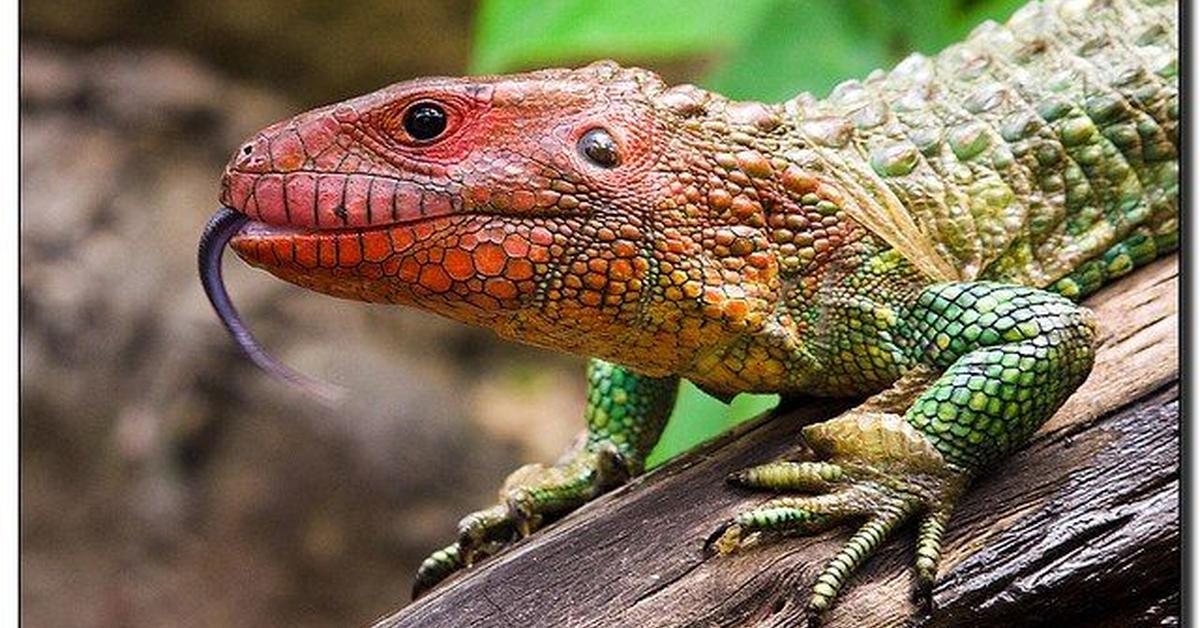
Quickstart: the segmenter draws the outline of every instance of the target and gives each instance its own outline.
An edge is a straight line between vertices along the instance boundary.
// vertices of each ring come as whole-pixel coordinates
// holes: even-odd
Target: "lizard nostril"
[[[265,144],[260,138],[242,145],[233,156],[232,165],[235,169],[251,172],[265,172],[271,163]]]

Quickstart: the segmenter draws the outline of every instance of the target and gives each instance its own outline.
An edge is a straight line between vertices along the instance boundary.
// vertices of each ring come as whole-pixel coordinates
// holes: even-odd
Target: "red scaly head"
[[[695,358],[696,347],[729,324],[713,309],[731,304],[711,286],[723,282],[721,260],[704,270],[698,264],[700,242],[713,217],[693,200],[701,175],[681,175],[681,171],[707,162],[694,141],[681,139],[679,121],[700,98],[695,88],[668,90],[654,73],[603,62],[581,68],[496,77],[426,79],[396,84],[364,96],[296,116],[264,129],[234,155],[224,174],[221,202],[252,219],[231,244],[246,261],[293,283],[338,297],[415,306],[537,344],[619,360],[650,372],[673,370]],[[708,318],[682,313],[688,307],[718,314]],[[729,311],[741,317],[747,308],[734,302]]]

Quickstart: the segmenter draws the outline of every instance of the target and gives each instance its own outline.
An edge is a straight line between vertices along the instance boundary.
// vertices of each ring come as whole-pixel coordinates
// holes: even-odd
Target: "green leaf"
[[[825,0],[802,2],[780,0],[755,26],[754,32],[703,84],[731,97],[770,100],[784,100],[806,90],[821,94],[843,79],[865,75],[884,58],[884,46],[877,38],[859,35],[852,13],[842,3]]]
[[[590,61],[599,58],[614,58],[618,60],[646,60],[705,55],[724,48],[731,48],[747,36],[747,31],[775,0],[743,0],[734,5],[726,0],[694,0],[688,3],[662,2],[655,0],[562,0],[555,2],[539,2],[535,0],[484,0],[477,15],[475,48],[470,70],[477,73],[505,72],[543,65]]]
[[[779,395],[759,395],[743,394],[736,397],[732,403],[727,405],[704,393],[692,383],[685,380],[681,388],[673,415],[657,445],[648,457],[647,466],[654,467],[687,450],[726,431],[738,423],[754,417],[776,406],[779,401]]]
[[[955,39],[959,39],[963,37],[980,24],[986,20],[994,20],[1001,23],[1006,22],[1011,15],[1029,2],[1025,0],[978,0],[980,1],[967,3],[959,17],[960,33]]]

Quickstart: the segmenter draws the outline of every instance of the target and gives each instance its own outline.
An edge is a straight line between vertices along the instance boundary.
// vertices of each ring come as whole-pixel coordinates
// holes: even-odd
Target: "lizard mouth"
[[[424,219],[461,213],[463,206],[462,197],[453,190],[431,188],[414,182],[377,174],[306,171],[272,172],[248,172],[230,165],[222,178],[221,204],[245,214],[255,221],[269,225],[318,231],[361,230],[419,221]]]

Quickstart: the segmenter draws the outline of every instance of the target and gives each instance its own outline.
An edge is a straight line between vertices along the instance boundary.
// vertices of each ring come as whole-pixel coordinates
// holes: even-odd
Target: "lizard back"
[[[1176,247],[1178,235],[1178,55],[1176,3],[1146,0],[1064,0],[1030,4],[1016,13],[1007,24],[985,23],[964,40],[933,57],[912,55],[889,72],[876,71],[862,81],[845,81],[825,101],[802,95],[785,104],[814,160],[867,200],[845,208],[859,222],[893,246],[936,280],[992,279],[1054,289],[1076,298]]]

